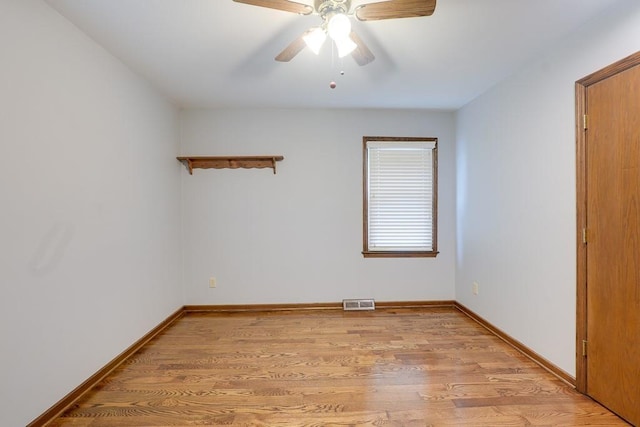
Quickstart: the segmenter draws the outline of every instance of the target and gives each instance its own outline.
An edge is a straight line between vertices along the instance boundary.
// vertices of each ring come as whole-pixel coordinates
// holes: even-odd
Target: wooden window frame
[[[437,138],[433,137],[387,137],[363,136],[363,202],[363,248],[362,253],[365,258],[404,258],[427,257],[431,258],[436,257],[438,253],[437,246],[437,240],[438,184],[438,167],[438,149]],[[369,206],[368,167],[369,162],[368,158],[367,143],[371,141],[382,142],[427,142],[436,143],[432,153],[433,165],[433,178],[432,223],[432,250],[428,251],[399,250],[385,251],[373,251],[369,249],[369,220],[368,216]]]

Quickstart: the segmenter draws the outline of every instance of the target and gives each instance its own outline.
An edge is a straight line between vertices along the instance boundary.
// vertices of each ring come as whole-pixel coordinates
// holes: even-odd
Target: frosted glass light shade
[[[327,36],[325,31],[321,27],[316,27],[309,31],[303,38],[307,46],[317,55],[319,54],[320,50],[323,45],[325,41]]]
[[[328,23],[328,32],[330,37],[335,41],[341,40],[349,37],[349,35],[351,32],[351,23],[349,18],[344,14],[340,13],[332,16]]]
[[[350,54],[357,48],[357,44],[348,36],[344,38],[339,40],[334,40],[338,51],[338,57],[341,58]]]

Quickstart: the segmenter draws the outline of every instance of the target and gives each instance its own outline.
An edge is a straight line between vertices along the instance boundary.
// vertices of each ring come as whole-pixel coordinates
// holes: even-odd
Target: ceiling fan
[[[402,18],[428,16],[433,14],[436,4],[436,0],[385,0],[362,4],[351,10],[351,0],[314,0],[314,6],[290,0],[234,0],[235,2],[258,6],[304,15],[318,14],[322,19],[322,24],[309,29],[287,46],[275,59],[281,62],[287,62],[291,60],[307,46],[317,55],[327,38],[331,38],[335,44],[339,58],[350,54],[359,65],[363,66],[373,61],[375,57],[363,41],[351,28],[350,15],[360,21],[367,21]]]

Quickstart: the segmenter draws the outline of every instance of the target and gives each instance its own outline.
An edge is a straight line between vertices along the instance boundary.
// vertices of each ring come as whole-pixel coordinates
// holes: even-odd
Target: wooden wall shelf
[[[276,171],[276,162],[284,160],[284,156],[221,156],[217,157],[203,156],[185,156],[176,158],[186,166],[190,174],[193,174],[193,169],[207,169],[212,168],[217,169],[232,168],[230,169],[243,168],[272,168],[275,175]]]

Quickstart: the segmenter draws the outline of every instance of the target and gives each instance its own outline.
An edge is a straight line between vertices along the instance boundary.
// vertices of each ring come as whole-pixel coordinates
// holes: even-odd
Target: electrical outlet
[[[210,277],[209,282],[209,287],[212,288],[216,288],[216,278],[214,277]]]
[[[479,286],[477,282],[473,282],[472,288],[472,292],[474,295],[478,295],[479,293]]]

